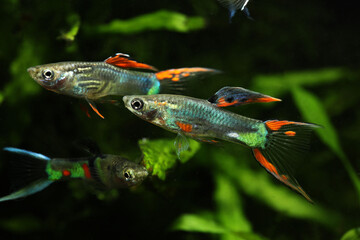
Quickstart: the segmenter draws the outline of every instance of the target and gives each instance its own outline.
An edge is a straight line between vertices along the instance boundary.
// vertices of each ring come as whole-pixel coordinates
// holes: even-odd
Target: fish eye
[[[144,102],[140,99],[133,99],[131,102],[131,107],[135,110],[141,110],[143,108]]]
[[[45,69],[42,74],[45,79],[47,80],[51,80],[53,78],[54,74],[54,73],[53,71],[49,69]]]
[[[128,169],[124,171],[123,175],[127,181],[128,180],[129,180],[133,178],[132,171]]]

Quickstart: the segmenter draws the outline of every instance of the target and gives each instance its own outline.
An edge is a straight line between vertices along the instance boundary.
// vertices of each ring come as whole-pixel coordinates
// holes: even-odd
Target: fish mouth
[[[146,169],[145,166],[139,174],[139,177],[141,180],[142,181],[146,179],[148,177],[149,173]]]
[[[125,107],[129,108],[129,104],[130,100],[131,97],[129,96],[125,96],[124,95],[123,100]]]
[[[35,67],[31,67],[27,69],[27,71],[30,75],[31,77],[35,79],[36,73],[36,68]]]

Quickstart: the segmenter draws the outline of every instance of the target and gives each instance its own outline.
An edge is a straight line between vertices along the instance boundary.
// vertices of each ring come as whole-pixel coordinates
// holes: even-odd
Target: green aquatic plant
[[[201,17],[189,17],[183,14],[177,12],[165,10],[159,10],[159,11],[135,17],[131,19],[125,20],[116,19],[107,24],[102,24],[94,26],[87,26],[86,29],[88,33],[97,33],[102,34],[106,33],[119,34],[134,34],[139,33],[144,31],[165,30],[179,32],[187,32],[201,29],[205,27],[205,20]]]
[[[342,148],[339,140],[338,135],[327,114],[319,99],[314,95],[308,91],[304,89],[299,86],[292,88],[293,97],[300,111],[305,119],[310,122],[313,122],[323,127],[319,128],[317,132],[319,136],[322,140],[337,156],[341,161],[349,176],[357,192],[360,201],[360,180],[358,175],[344,152]]]
[[[143,161],[147,169],[153,173],[151,174],[157,176],[163,180],[166,178],[166,170],[170,169],[176,164],[178,157],[174,143],[174,139],[159,139],[155,140],[142,139],[138,143],[141,150],[144,156]],[[185,163],[196,154],[200,147],[200,143],[194,140],[189,139],[189,147],[181,153],[179,159],[181,163]]]
[[[359,240],[360,238],[360,228],[356,228],[352,229],[345,233],[341,238],[341,240]]]
[[[187,213],[180,216],[174,223],[172,227],[172,231],[182,231],[203,233],[220,235],[220,239],[228,240],[232,239],[245,240],[264,240],[265,238],[253,232],[251,224],[245,214],[241,196],[238,190],[231,179],[224,174],[217,173],[214,177],[216,185],[214,195],[216,207],[214,211],[203,211],[198,213],[192,214]]]
[[[79,32],[81,23],[80,18],[77,14],[72,14],[68,16],[67,20],[70,26],[70,29],[67,31],[61,31],[61,33],[58,38],[61,39],[71,42],[72,42],[76,39],[75,38]]]

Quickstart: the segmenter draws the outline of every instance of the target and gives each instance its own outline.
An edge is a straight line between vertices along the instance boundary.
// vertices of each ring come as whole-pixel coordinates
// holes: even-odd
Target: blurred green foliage
[[[166,171],[174,166],[178,158],[174,144],[174,140],[170,139],[161,139],[149,141],[148,139],[143,139],[139,141],[139,146],[143,155],[144,155],[143,161],[147,169],[154,175],[158,176],[160,179],[165,180],[166,175]],[[196,142],[195,140],[189,139],[189,146],[187,150],[181,152],[179,160],[184,163],[193,157],[200,147],[200,143]]]
[[[5,0],[1,8],[0,69],[2,80],[0,84],[0,147],[10,146],[23,148],[54,157],[76,157],[85,155],[73,146],[75,140],[89,138],[97,142],[104,153],[119,154],[135,161],[143,156],[144,163],[153,174],[140,187],[104,192],[90,190],[82,181],[54,184],[44,191],[20,201],[5,202],[0,205],[0,239],[21,238],[33,239],[44,238],[61,239],[90,238],[95,239],[122,233],[120,238],[195,239],[357,239],[360,222],[359,153],[358,149],[360,126],[358,83],[359,48],[356,21],[359,17],[357,9],[350,4],[324,0],[293,2],[250,1],[248,7],[255,21],[251,21],[239,12],[229,25],[227,11],[214,0],[158,1],[101,1],[53,1],[46,4],[42,1],[21,1]],[[36,84],[28,75],[26,68],[39,64],[61,61],[100,61],[117,52],[129,53],[133,58],[162,69],[181,67],[201,66],[222,70],[224,74],[189,83],[184,94],[206,99],[223,86],[239,86],[283,99],[278,103],[248,105],[228,110],[250,117],[264,120],[281,119],[310,122],[321,125],[312,139],[310,154],[301,163],[290,163],[297,169],[296,178],[316,203],[311,204],[276,180],[257,164],[248,150],[239,145],[225,143],[219,146],[191,141],[189,150],[182,153],[179,165],[174,145],[176,135],[138,119],[121,106],[97,104],[106,118],[103,120],[94,115],[89,119],[82,110],[86,102],[47,91]],[[0,175],[2,195],[8,194],[12,176],[9,170],[9,156],[0,152]]]
[[[148,14],[143,15],[129,20],[118,20],[120,19],[112,20],[110,23],[93,26],[86,28],[87,32],[92,33],[105,34],[103,33],[122,34],[132,34],[152,30],[161,30],[163,29],[171,31],[182,32],[187,32],[201,29],[205,27],[205,22],[203,18],[199,17],[189,17],[181,13],[164,10],[161,10],[156,12]]]
[[[341,240],[356,240],[360,239],[360,228],[355,228],[357,229],[352,229],[347,232],[342,236]]]

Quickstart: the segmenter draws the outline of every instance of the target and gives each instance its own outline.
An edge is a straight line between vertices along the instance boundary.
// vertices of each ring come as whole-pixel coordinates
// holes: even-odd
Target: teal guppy
[[[116,155],[100,154],[89,157],[79,158],[50,158],[41,154],[16,148],[8,147],[3,150],[22,155],[25,160],[21,161],[17,164],[17,169],[21,168],[19,164],[23,164],[23,173],[21,176],[28,184],[27,186],[6,196],[0,198],[0,202],[28,196],[44,189],[54,182],[62,180],[67,180],[75,178],[79,178],[89,183],[100,187],[112,189],[113,188],[124,188],[139,185],[149,175],[145,167]],[[25,158],[30,156],[30,160]]]
[[[101,62],[77,62],[73,61],[67,62],[52,63],[28,68],[29,75],[39,84],[48,90],[58,93],[86,99],[86,100],[92,108],[100,117],[104,118],[97,109],[94,101],[107,96],[121,96],[135,94],[157,94],[169,90],[175,90],[181,88],[183,80],[210,74],[218,73],[219,71],[213,69],[198,67],[171,69],[162,71],[158,71],[152,66],[143,63],[139,63],[129,58],[129,55],[119,53],[115,56],[109,58]],[[140,71],[138,70],[148,70],[148,72]]]
[[[186,146],[186,136],[199,140],[209,142],[216,142],[216,139],[242,144],[251,148],[256,159],[267,171],[280,181],[301,194],[310,202],[313,202],[298,183],[287,166],[287,162],[292,159],[296,158],[308,149],[310,132],[316,125],[299,122],[274,120],[264,121],[249,118],[224,110],[206,100],[198,99],[186,96],[162,94],[148,96],[144,95],[130,96],[123,96],[124,105],[133,113],[142,119],[175,133],[178,133],[175,144],[181,152]]]

